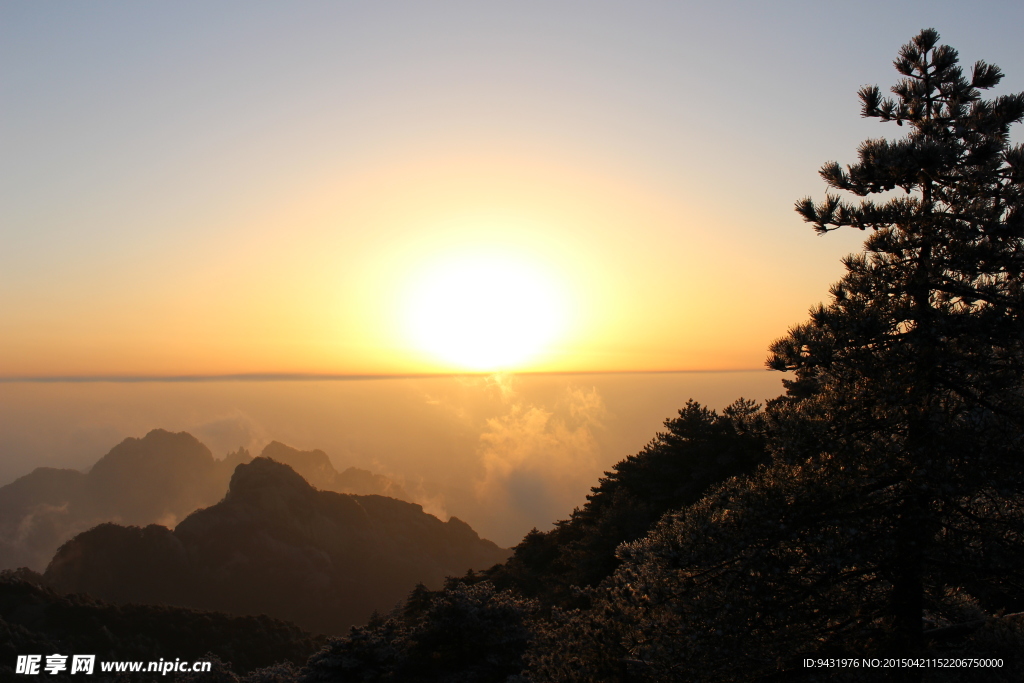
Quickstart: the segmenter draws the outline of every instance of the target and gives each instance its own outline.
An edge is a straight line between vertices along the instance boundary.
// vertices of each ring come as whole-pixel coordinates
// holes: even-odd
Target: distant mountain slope
[[[82,502],[85,475],[78,471],[68,469],[38,468],[31,473],[0,489],[0,569],[12,569],[22,565],[41,570],[59,545],[76,533],[88,528],[95,517],[83,509],[90,507]]]
[[[0,569],[24,566],[42,570],[60,544],[82,531],[105,521],[136,525],[158,522],[173,525],[195,509],[215,503],[222,497],[235,466],[250,459],[249,454],[242,449],[223,460],[216,460],[207,447],[187,433],[171,433],[157,428],[141,439],[127,438],[93,465],[89,472],[40,468],[0,489]]]
[[[302,451],[273,440],[263,449],[261,456],[289,465],[293,469],[315,488],[343,493],[363,495],[379,495],[406,501],[412,501],[411,497],[399,484],[384,476],[362,469],[351,467],[339,473],[334,467],[324,451],[317,449],[310,451]]]
[[[221,460],[215,459],[208,448],[188,433],[173,433],[155,428],[143,438],[127,438],[94,464],[87,473],[66,469],[40,468],[8,485],[0,487],[0,570],[25,566],[41,572],[61,544],[81,532],[105,522],[142,526],[155,523],[172,527],[194,510],[216,504],[223,496],[236,466],[252,459],[243,448]],[[275,441],[264,448],[264,455],[291,465],[316,487],[345,493],[376,494],[410,500],[401,486],[383,476],[354,468],[337,473],[324,451],[300,451]]]
[[[85,593],[116,602],[161,603],[247,614],[267,613],[316,632],[341,633],[350,626],[365,622],[374,610],[389,610],[419,583],[438,588],[446,576],[487,568],[508,558],[509,552],[481,538],[466,524],[455,518],[445,522],[423,512],[421,506],[380,496],[363,496],[316,490],[289,466],[262,457],[237,467],[223,502],[191,514],[172,531],[154,524],[144,528],[103,524],[62,545],[44,574],[46,581],[58,590]]]

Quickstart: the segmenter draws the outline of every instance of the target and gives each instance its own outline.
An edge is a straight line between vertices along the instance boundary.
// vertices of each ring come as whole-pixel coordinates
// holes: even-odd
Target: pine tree
[[[967,81],[951,48],[939,45],[936,31],[924,30],[903,48],[894,65],[904,77],[886,100],[874,86],[862,89],[863,114],[908,130],[904,139],[865,141],[857,165],[825,164],[822,175],[831,188],[866,198],[853,204],[830,191],[823,202],[799,201],[796,210],[821,233],[847,226],[870,231],[863,253],[845,259],[847,274],[831,289],[831,300],[771,347],[769,368],[796,372],[785,396],[769,403],[764,420],[772,463],[751,475],[726,481],[698,502],[665,517],[647,537],[619,547],[620,566],[610,582],[597,589],[590,611],[566,615],[546,638],[566,651],[599,653],[576,662],[553,650],[530,655],[538,680],[610,680],[620,671],[643,681],[748,681],[783,673],[805,680],[891,680],[892,671],[815,672],[804,669],[803,656],[992,656],[1005,658],[1006,670],[986,670],[980,680],[1017,680],[1024,661],[1024,625],[995,615],[1024,610],[1024,308],[1024,149],[1010,144],[1009,128],[1024,117],[1024,94],[983,100],[980,94],[1003,77],[998,68],[979,62]],[[905,670],[908,679],[920,679],[921,670]]]
[[[770,368],[796,371],[805,388],[821,369],[850,368],[859,372],[895,357],[910,364],[903,376],[912,377],[920,396],[947,389],[969,402],[985,402],[980,393],[1011,386],[1021,374],[1021,314],[1024,303],[1024,248],[1024,147],[1009,145],[1009,127],[1024,118],[1024,93],[982,101],[979,91],[996,85],[1004,75],[997,67],[978,61],[969,82],[964,77],[954,49],[937,45],[938,33],[928,28],[902,48],[894,66],[906,77],[891,89],[898,99],[883,99],[876,85],[860,89],[864,116],[908,126],[911,134],[901,140],[871,139],[859,147],[860,163],[844,168],[832,161],[820,170],[829,187],[862,196],[890,194],[884,202],[868,198],[854,205],[831,193],[818,205],[809,198],[797,202],[797,211],[821,233],[844,227],[872,230],[863,254],[846,258],[847,276],[832,289],[833,304],[813,310],[810,323],[799,327],[773,346]]]
[[[959,536],[978,519],[977,535],[1000,523],[973,509],[990,499],[1015,508],[1021,494],[1024,393],[1024,147],[1010,145],[1009,126],[1024,119],[1024,93],[983,100],[979,92],[997,85],[1004,75],[997,67],[978,61],[966,80],[954,49],[938,44],[939,34],[928,28],[903,47],[893,65],[904,77],[892,90],[896,98],[883,98],[875,86],[861,88],[862,115],[909,128],[909,134],[900,140],[872,139],[859,146],[859,163],[844,168],[832,161],[820,170],[829,187],[867,198],[853,204],[831,193],[818,205],[809,198],[797,202],[797,211],[821,233],[847,226],[872,231],[861,254],[846,258],[847,275],[831,289],[832,303],[812,310],[810,320],[773,345],[768,363],[772,369],[796,371],[797,380],[787,383],[792,398],[816,397],[797,411],[804,417],[814,415],[829,428],[816,434],[825,451],[853,467],[871,461],[888,484],[887,505],[896,523],[890,538],[895,553],[882,571],[892,583],[891,610],[898,643],[906,650],[920,647],[930,565],[936,560],[937,538],[953,530]],[[790,446],[780,448],[802,458],[807,450]]]

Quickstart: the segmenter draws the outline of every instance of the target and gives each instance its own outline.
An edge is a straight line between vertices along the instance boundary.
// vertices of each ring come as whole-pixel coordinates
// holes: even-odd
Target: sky
[[[859,142],[903,130],[861,118],[857,90],[864,85],[892,86],[897,49],[923,28],[934,27],[969,65],[984,58],[1008,74],[994,94],[1024,91],[1024,4],[1017,2],[606,2],[596,1],[446,2],[14,2],[0,2],[0,486],[40,465],[85,469],[122,439],[158,428],[192,431],[219,456],[242,445],[257,451],[270,439],[327,451],[338,468],[355,465],[400,478],[440,515],[455,513],[504,545],[571,512],[604,470],[644,445],[688,397],[719,409],[741,395],[761,401],[781,392],[778,375],[762,370],[768,345],[801,321],[842,274],[841,257],[858,250],[864,235],[853,231],[819,236],[792,211],[795,200],[825,196],[818,170],[826,161],[854,162]],[[397,378],[323,381],[331,376]],[[279,381],[221,381],[227,376]]]
[[[970,62],[984,57],[1009,73],[1000,92],[1024,88],[1024,48],[1015,33],[1024,16],[1020,3],[964,3],[414,2],[4,3],[0,37],[0,307],[0,375],[6,378],[213,375],[256,373],[399,374],[484,370],[601,371],[748,369],[762,367],[767,345],[801,320],[841,272],[838,258],[858,248],[862,234],[815,236],[791,209],[795,200],[825,191],[816,171],[826,160],[854,161],[857,144],[867,137],[900,132],[860,118],[856,90],[865,83],[893,84],[895,51],[922,27],[932,26]],[[493,358],[469,347],[495,347],[498,338],[515,348]]]

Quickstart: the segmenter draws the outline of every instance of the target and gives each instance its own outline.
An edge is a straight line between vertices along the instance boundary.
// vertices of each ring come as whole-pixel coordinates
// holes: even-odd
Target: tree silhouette
[[[694,503],[716,485],[736,475],[752,472],[767,460],[760,406],[741,397],[720,414],[690,399],[674,418],[664,421],[665,428],[638,453],[618,462],[591,490],[587,503],[548,532],[531,531],[517,547],[511,559],[479,574],[477,580],[491,580],[497,587],[512,589],[546,603],[565,607],[586,604],[585,596],[575,588],[594,586],[612,574],[619,564],[614,551],[621,543],[634,541],[646,534],[666,512]]]
[[[822,203],[800,200],[796,210],[821,233],[847,226],[871,231],[862,253],[845,259],[847,274],[831,289],[831,301],[770,348],[769,368],[796,371],[785,396],[768,403],[764,416],[771,464],[753,475],[726,481],[699,501],[667,516],[646,537],[619,547],[621,565],[610,582],[592,593],[592,609],[559,614],[528,659],[537,680],[738,681],[780,675],[823,681],[850,673],[805,671],[802,656],[959,654],[1004,657],[1006,669],[986,672],[978,680],[1015,680],[1024,664],[1024,623],[1001,615],[1024,607],[1024,465],[1021,458],[1024,439],[1024,149],[1009,143],[1009,127],[1024,118],[1024,95],[982,100],[980,91],[996,85],[1003,74],[980,61],[967,81],[951,48],[939,45],[936,31],[924,30],[903,48],[894,64],[904,77],[888,100],[873,86],[860,90],[865,114],[910,130],[900,141],[870,140],[860,146],[858,165],[825,164],[822,175],[831,188],[868,198],[854,204],[828,193]],[[850,680],[886,680],[893,672],[861,671]],[[921,670],[906,670],[907,678],[920,679]]]
[[[431,593],[421,586],[414,590],[402,613],[374,619],[366,627],[354,627],[346,637],[334,639],[308,661],[299,679],[303,683],[334,681],[362,681],[424,683],[503,683],[522,669],[522,654],[532,634],[531,625],[538,612],[537,603],[494,588],[488,581],[469,586],[451,579],[443,590]]]
[[[1002,538],[1006,529],[991,529],[987,513],[1011,503],[1021,492],[1020,452],[1024,406],[1024,147],[1010,145],[1009,127],[1024,118],[1024,93],[983,100],[979,91],[996,86],[1004,75],[997,67],[978,61],[965,79],[955,49],[938,44],[939,34],[928,28],[903,47],[893,65],[904,77],[892,90],[896,99],[883,98],[875,86],[861,88],[863,115],[910,128],[901,140],[872,139],[859,146],[859,163],[844,168],[832,161],[820,170],[829,187],[863,197],[886,195],[852,204],[831,193],[818,205],[808,198],[797,203],[797,211],[821,233],[845,226],[872,230],[862,254],[846,258],[847,275],[831,289],[832,303],[812,310],[811,320],[772,345],[769,367],[798,373],[789,387],[792,396],[819,395],[796,411],[802,429],[808,416],[829,426],[814,433],[832,456],[853,467],[871,460],[873,473],[885,483],[886,507],[896,521],[890,539],[894,549],[882,572],[891,582],[891,616],[902,648],[921,645],[923,611],[928,604],[926,578],[939,550],[937,540],[952,533],[965,543],[979,543],[987,530]],[[807,451],[790,445],[781,449],[800,459]]]

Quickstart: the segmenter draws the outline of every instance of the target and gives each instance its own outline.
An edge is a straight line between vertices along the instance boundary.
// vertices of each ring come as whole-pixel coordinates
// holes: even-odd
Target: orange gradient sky
[[[687,3],[402,3],[386,10],[374,3],[178,3],[163,6],[113,3],[51,5],[6,2],[0,41],[3,113],[0,377],[221,375],[242,373],[397,374],[490,370],[625,371],[759,368],[768,344],[800,320],[840,274],[839,257],[858,248],[861,234],[815,237],[791,210],[796,198],[824,193],[816,169],[831,158],[850,163],[862,138],[897,132],[860,120],[855,93],[863,83],[892,84],[895,50],[923,26],[935,26],[968,62],[984,57],[1010,74],[1000,91],[1021,90],[1024,54],[1014,31],[1024,17],[1017,3],[991,3],[986,11],[937,3],[821,8],[816,3],[699,5]],[[481,275],[463,298],[437,274],[467,264],[504,276],[492,293]],[[512,350],[488,356],[464,346],[486,323]],[[424,316],[443,321],[443,330],[424,331]],[[477,346],[497,346],[483,333]]]

